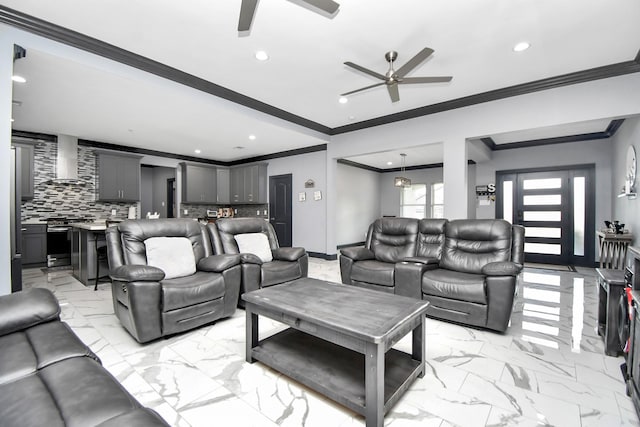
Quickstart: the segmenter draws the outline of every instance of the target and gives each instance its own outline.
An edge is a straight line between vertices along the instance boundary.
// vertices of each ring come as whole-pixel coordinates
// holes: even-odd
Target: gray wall
[[[153,168],[148,166],[141,166],[141,193],[140,195],[141,217],[144,218],[148,212],[153,213]]]
[[[327,193],[326,178],[326,151],[317,152],[282,158],[268,160],[268,176],[292,174],[292,215],[293,219],[292,234],[292,242],[293,246],[303,247],[310,252],[326,253],[326,197]],[[315,188],[305,188],[305,182],[311,178],[315,183]],[[318,201],[313,200],[314,191],[321,191],[322,199]],[[306,201],[302,202],[297,201],[300,192],[306,192]]]
[[[338,184],[336,190],[338,209],[336,217],[337,245],[343,245],[356,243],[364,241],[368,226],[377,218],[381,217],[381,174],[355,167],[338,164],[336,177]]]
[[[640,232],[640,204],[639,200],[626,197],[618,198],[617,195],[623,187],[626,170],[626,159],[628,147],[632,144],[636,151],[636,159],[640,158],[640,117],[634,117],[626,120],[612,139],[611,148],[613,152],[612,169],[612,190],[609,201],[613,205],[613,210],[610,217],[604,219],[618,220],[626,224],[626,228],[635,234],[633,245],[637,247],[639,241],[637,236]],[[640,174],[637,174],[635,185],[636,192],[640,191]],[[597,223],[599,229],[602,223]]]

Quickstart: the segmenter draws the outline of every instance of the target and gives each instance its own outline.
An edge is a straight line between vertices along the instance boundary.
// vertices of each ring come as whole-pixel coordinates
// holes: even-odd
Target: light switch
[[[184,209],[184,215],[188,215],[188,209]]]
[[[117,212],[117,211],[116,209],[112,209],[111,212],[111,216],[116,216]]]

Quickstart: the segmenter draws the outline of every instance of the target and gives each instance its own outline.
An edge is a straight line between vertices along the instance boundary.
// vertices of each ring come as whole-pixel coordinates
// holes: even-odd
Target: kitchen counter
[[[92,223],[75,223],[71,224],[72,227],[85,230],[92,231],[102,231],[106,230],[106,224],[104,223],[98,222],[94,222]]]

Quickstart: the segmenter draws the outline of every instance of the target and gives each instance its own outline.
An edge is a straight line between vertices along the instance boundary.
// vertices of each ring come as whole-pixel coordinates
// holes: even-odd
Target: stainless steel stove
[[[71,265],[71,224],[82,222],[93,222],[85,218],[75,218],[53,217],[47,219],[47,267],[54,267]]]

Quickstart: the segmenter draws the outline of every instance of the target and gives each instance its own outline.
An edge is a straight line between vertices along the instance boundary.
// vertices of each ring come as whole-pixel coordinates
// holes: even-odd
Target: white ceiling
[[[168,0],[112,0],[108,2],[15,0],[3,0],[3,5],[112,44],[212,82],[275,107],[332,128],[492,90],[635,59],[640,47],[640,3],[636,0],[541,0],[535,1],[513,0],[396,0],[392,2],[365,0],[338,0],[341,9],[332,19],[286,0],[260,1],[250,36],[240,36],[236,30],[241,0],[176,2]],[[14,84],[14,98],[23,102],[14,111],[14,129],[50,133],[64,133],[94,140],[227,161],[326,143],[330,137],[235,106],[190,88],[131,79],[25,47],[28,55],[15,63],[16,71],[26,74],[27,84]],[[409,76],[453,75],[451,83],[400,86],[400,102],[391,103],[384,86],[351,95],[347,104],[338,104],[338,94],[376,83],[374,79],[342,64],[348,60],[383,74],[388,68],[383,54],[389,50],[399,51],[398,67],[426,46],[436,52]],[[530,49],[516,54],[511,47],[524,39],[532,44]],[[253,54],[262,48],[271,55],[267,62],[258,62]],[[419,152],[428,156],[416,163],[424,164],[433,151],[424,149]],[[258,137],[254,142],[247,139],[250,132]],[[514,136],[495,136],[514,142]],[[196,147],[204,151],[199,155],[193,154]]]

